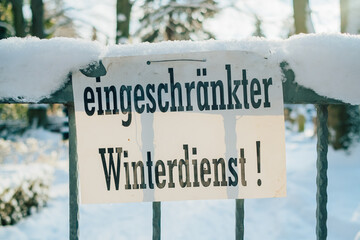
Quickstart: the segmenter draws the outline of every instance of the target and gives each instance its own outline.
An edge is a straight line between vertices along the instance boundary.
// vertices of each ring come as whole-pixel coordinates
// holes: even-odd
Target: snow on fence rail
[[[0,40],[0,102],[57,102],[64,103],[72,101],[71,86],[67,77],[69,73],[85,67],[92,62],[97,62],[105,57],[124,56],[134,56],[156,54],[173,54],[187,52],[194,52],[224,50],[233,50],[251,52],[258,54],[279,65],[284,62],[288,63],[282,67],[291,69],[297,78],[285,76],[289,87],[301,86],[311,89],[319,95],[340,100],[345,103],[360,104],[360,97],[357,93],[358,79],[360,75],[360,64],[358,60],[360,53],[360,36],[356,35],[336,34],[310,34],[306,35],[298,35],[285,40],[268,40],[261,38],[253,38],[237,41],[217,41],[213,40],[196,42],[186,41],[165,42],[152,44],[148,43],[129,45],[117,45],[105,47],[98,43],[78,39],[56,38],[48,40],[42,40],[35,38],[12,38]],[[293,102],[309,101],[308,96],[305,100],[298,96],[285,96],[284,99]],[[53,94],[61,89],[61,95]]]
[[[69,110],[70,144],[69,152],[70,158],[69,168],[70,190],[70,239],[78,239],[79,234],[78,211],[78,186],[75,123],[71,75],[67,73],[83,67],[83,73],[90,77],[98,77],[102,75],[104,70],[100,61],[103,57],[174,53],[219,50],[237,50],[257,53],[266,58],[277,63],[283,75],[284,103],[308,103],[317,104],[318,118],[318,154],[317,165],[318,169],[317,184],[318,188],[317,199],[317,221],[316,232],[319,239],[326,239],[327,233],[326,225],[327,179],[327,128],[326,124],[327,114],[326,104],[360,103],[358,77],[360,73],[360,67],[356,57],[360,55],[360,38],[355,36],[336,34],[324,34],[320,35],[300,35],[287,40],[271,41],[261,39],[227,42],[212,41],[202,42],[168,42],[157,44],[147,44],[116,46],[105,48],[96,43],[65,39],[40,40],[36,39],[10,39],[0,41],[0,103],[16,103],[20,102],[35,103],[62,103],[67,105]],[[236,239],[243,239],[244,225],[244,200],[238,199],[236,203]],[[160,239],[161,219],[161,206],[159,202],[153,202],[153,239]]]

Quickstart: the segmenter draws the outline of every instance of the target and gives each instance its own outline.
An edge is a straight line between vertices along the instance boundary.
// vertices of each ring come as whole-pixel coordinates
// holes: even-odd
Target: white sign
[[[281,73],[278,66],[271,63],[265,58],[253,53],[237,51],[215,51],[178,54],[106,58],[102,61],[108,73],[104,76],[99,78],[90,78],[77,71],[73,76],[73,85],[75,108],[81,199],[81,203],[101,203],[178,200],[283,197],[286,193],[285,143]]]

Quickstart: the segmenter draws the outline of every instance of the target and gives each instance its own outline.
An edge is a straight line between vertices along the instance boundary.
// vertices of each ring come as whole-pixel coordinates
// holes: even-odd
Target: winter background
[[[63,83],[68,72],[104,56],[118,55],[147,54],[161,51],[165,53],[198,49],[249,49],[263,54],[270,49],[275,53],[270,56],[273,61],[288,60],[296,73],[298,83],[311,88],[323,95],[340,99],[348,103],[359,104],[358,88],[360,41],[359,36],[346,36],[335,33],[340,31],[340,12],[339,1],[309,0],[313,25],[308,32],[333,33],[293,37],[287,40],[280,40],[288,37],[293,11],[291,1],[283,0],[270,1],[252,0],[233,1],[232,7],[223,2],[222,11],[205,24],[221,42],[217,42],[138,44],[127,46],[103,46],[115,42],[116,34],[116,1],[101,1],[63,1],[67,16],[72,19],[78,36],[87,40],[94,35],[94,25],[99,43],[79,40],[56,39],[45,42],[37,39],[9,39],[0,41],[0,94],[2,98],[14,96],[20,92],[27,98],[35,101],[49,94]],[[9,188],[26,188],[28,183],[40,179],[49,185],[49,198],[39,198],[41,209],[31,209],[31,215],[24,218],[19,214],[19,222],[14,225],[0,227],[0,239],[68,239],[69,232],[68,153],[68,140],[62,140],[62,135],[45,129],[28,127],[23,134],[4,133],[0,139],[0,191]],[[316,138],[312,119],[317,115],[313,105],[290,106],[295,119],[299,113],[306,117],[304,131],[298,132],[297,125],[286,121],[287,198],[269,199],[245,199],[245,239],[315,239],[316,179]],[[360,239],[360,153],[360,143],[354,142],[347,151],[329,148],[328,193],[328,239]],[[235,239],[235,200],[230,200],[162,202],[162,239]],[[152,235],[152,203],[114,204],[80,205],[80,239],[150,239]],[[256,31],[254,15],[261,17],[263,32],[268,40],[242,40]],[[135,33],[141,24],[135,20],[141,18],[142,1],[135,1],[130,32]],[[348,29],[360,28],[360,20],[355,11],[360,6],[351,1],[353,10],[348,19]],[[28,91],[35,78],[47,86],[37,91]],[[67,118],[59,111],[53,118],[61,122]],[[28,6],[24,8],[24,15],[32,15]],[[140,39],[133,38],[131,43],[138,43]],[[36,55],[38,51],[43,51],[43,57]],[[312,69],[311,73],[306,73],[305,69]],[[75,52],[77,57],[68,58]],[[19,65],[25,71],[19,72]],[[47,69],[48,73],[43,73],[42,69]],[[0,194],[3,200],[7,197]],[[238,42],[227,41],[234,39]]]

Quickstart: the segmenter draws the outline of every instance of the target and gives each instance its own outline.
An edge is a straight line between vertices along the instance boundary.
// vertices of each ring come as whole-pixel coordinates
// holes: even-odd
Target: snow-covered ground
[[[316,139],[310,136],[313,131],[309,125],[306,132],[301,134],[286,131],[287,175],[287,197],[274,199],[251,199],[245,200],[245,239],[315,239],[316,177]],[[358,185],[360,181],[360,143],[352,148],[350,153],[329,149],[328,221],[328,240],[345,239],[360,240],[360,189]],[[162,202],[162,239],[234,239],[235,231],[235,200],[212,200],[202,201]],[[151,239],[152,233],[152,203],[129,203],[125,204],[80,205],[80,239]],[[69,228],[68,223],[68,172],[67,149],[65,144],[59,145],[54,144],[59,152],[59,159],[52,164],[55,168],[55,178],[51,191],[51,199],[46,207],[29,217],[22,220],[17,224],[13,226],[0,227],[0,239],[18,240],[27,239],[68,239]],[[48,134],[46,138],[54,140],[57,136]],[[44,132],[37,136],[44,138]]]

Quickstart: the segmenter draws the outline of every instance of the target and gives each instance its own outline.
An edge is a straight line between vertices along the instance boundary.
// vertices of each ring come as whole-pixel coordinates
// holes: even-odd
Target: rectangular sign
[[[107,72],[105,76],[94,78],[87,77],[80,72],[73,74],[73,89],[74,95],[81,198],[81,203],[101,203],[214,199],[231,199],[281,197],[286,195],[285,143],[281,73],[279,66],[254,53],[238,51],[213,51],[178,54],[105,58],[103,62]]]

